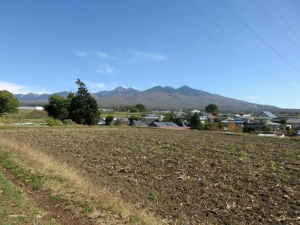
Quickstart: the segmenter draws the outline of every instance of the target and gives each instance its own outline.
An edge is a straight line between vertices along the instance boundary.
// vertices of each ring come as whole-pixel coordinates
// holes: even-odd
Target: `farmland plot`
[[[228,136],[223,134],[194,131],[178,131],[159,129],[117,128],[68,128],[64,129],[48,128],[38,129],[26,129],[1,131],[1,135],[20,142],[30,142],[31,146],[38,148],[53,156],[63,163],[67,163],[80,171],[94,184],[119,196],[131,204],[135,204],[152,212],[157,216],[168,221],[173,224],[197,224],[201,223],[218,224],[299,224],[300,217],[300,142],[296,141],[270,138],[263,138],[247,136]]]

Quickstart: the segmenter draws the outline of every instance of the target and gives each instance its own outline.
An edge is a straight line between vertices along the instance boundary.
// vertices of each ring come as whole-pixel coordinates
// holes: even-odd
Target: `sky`
[[[78,78],[84,82],[90,93],[106,90],[112,90],[118,86],[135,88],[142,91],[159,85],[177,88],[186,85],[192,88],[253,103],[271,105],[283,108],[300,108],[300,0],[118,0],[42,0],[0,0],[0,90],[7,90],[15,94],[32,92],[37,94],[77,90],[76,82]]]

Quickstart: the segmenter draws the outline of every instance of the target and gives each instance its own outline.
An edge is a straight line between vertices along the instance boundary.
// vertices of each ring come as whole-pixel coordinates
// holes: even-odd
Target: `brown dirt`
[[[48,129],[29,129],[1,131],[1,135],[7,136],[14,140],[23,141],[24,145],[28,142],[35,148],[39,148],[61,161],[81,170],[83,175],[87,176],[91,182],[105,188],[133,204],[138,204],[142,207],[148,209],[161,218],[170,219],[175,224],[300,224],[300,142],[283,139],[242,136],[231,136],[215,133],[192,131],[178,131],[162,129],[142,129],[136,128],[130,129],[80,128],[60,129],[50,128]]]

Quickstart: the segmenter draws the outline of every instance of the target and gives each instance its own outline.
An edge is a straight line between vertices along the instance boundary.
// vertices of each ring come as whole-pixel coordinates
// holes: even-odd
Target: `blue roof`
[[[233,119],[235,120],[233,121],[245,121],[241,118],[237,117]]]
[[[241,121],[235,120],[236,121],[232,121],[236,124],[243,124],[244,122],[245,121]]]

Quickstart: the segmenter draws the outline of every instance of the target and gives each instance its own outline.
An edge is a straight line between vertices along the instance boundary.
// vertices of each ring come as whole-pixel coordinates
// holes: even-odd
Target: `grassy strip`
[[[0,220],[2,225],[19,224],[53,224],[51,225],[58,224],[53,221],[41,221],[42,216],[43,218],[44,211],[36,207],[22,192],[20,188],[16,186],[11,182],[0,172]]]
[[[122,224],[126,223],[137,224],[161,224],[162,222],[135,206],[126,204],[120,199],[98,187],[91,185],[89,181],[81,177],[78,172],[64,164],[63,165],[38,150],[17,144],[5,139],[0,139],[0,163],[7,169],[21,180],[25,186],[31,187],[32,191],[38,190],[48,195],[57,201],[67,209],[77,218],[92,222],[94,224]]]

